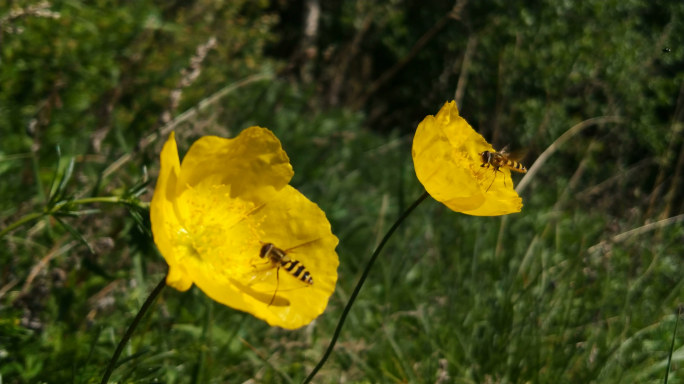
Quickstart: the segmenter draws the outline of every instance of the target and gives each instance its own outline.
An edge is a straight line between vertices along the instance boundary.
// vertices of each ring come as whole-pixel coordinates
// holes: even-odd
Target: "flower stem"
[[[321,359],[309,375],[303,382],[305,384],[310,383],[313,378],[328,359],[336,343],[342,328],[354,302],[367,278],[373,265],[384,246],[395,231],[403,221],[417,206],[430,195],[425,191],[410,207],[406,209],[388,231],[378,245],[367,264],[344,309],[338,323],[332,338],[328,347]]]
[[[120,341],[109,363],[101,381],[101,384],[106,384],[114,369],[117,361],[127,342],[131,337],[138,324],[160,293],[166,284],[166,274],[160,281],[150,294],[135,317],[124,335]]]
[[[46,214],[43,212],[35,212],[24,216],[18,220],[9,225],[0,231],[0,239],[6,234],[10,232],[20,226],[31,221],[38,219],[44,216]]]
[[[94,197],[71,200],[67,200],[59,202],[52,206],[47,208],[42,212],[36,212],[28,214],[22,217],[1,230],[0,231],[0,238],[17,228],[32,221],[51,215],[60,211],[63,207],[67,206],[85,204],[100,203],[117,204],[132,205],[131,201],[117,196],[108,196],[104,197]],[[149,203],[138,202],[136,205],[142,208],[147,208]]]

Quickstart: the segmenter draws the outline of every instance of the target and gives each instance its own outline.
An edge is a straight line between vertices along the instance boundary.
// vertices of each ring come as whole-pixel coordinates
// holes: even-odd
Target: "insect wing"
[[[516,150],[511,152],[507,152],[506,155],[509,160],[517,161],[519,162],[523,160],[527,155],[529,150],[525,149],[518,149]]]

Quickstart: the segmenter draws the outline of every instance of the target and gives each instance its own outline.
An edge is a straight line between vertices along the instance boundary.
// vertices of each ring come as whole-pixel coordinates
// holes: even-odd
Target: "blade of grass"
[[[664,380],[664,384],[667,384],[668,382],[669,373],[671,365],[671,361],[675,343],[677,330],[679,319],[681,315],[681,307],[679,307],[677,311],[677,316],[675,321],[675,325],[672,337],[672,339],[667,362]]]
[[[60,218],[58,215],[53,216],[58,223],[71,234],[71,236],[82,244],[85,245],[88,250],[91,254],[95,254],[95,252],[90,244],[78,230]]]
[[[51,188],[49,200],[47,205],[50,207],[55,204],[60,200],[62,200],[65,194],[66,186],[71,177],[73,173],[74,167],[75,162],[73,156],[67,165],[61,173],[59,170],[59,165],[57,171],[56,169],[55,179]]]
[[[160,281],[150,294],[128,328],[118,345],[110,361],[102,378],[101,384],[107,384],[110,376],[117,365],[117,361],[121,354],[128,340],[129,340],[140,321],[159,295],[166,284],[166,274]]]

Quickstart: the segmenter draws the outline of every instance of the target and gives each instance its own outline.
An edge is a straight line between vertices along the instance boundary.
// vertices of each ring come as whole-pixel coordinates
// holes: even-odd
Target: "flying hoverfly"
[[[264,243],[260,250],[260,257],[269,260],[272,266],[276,268],[276,289],[268,306],[272,305],[276,297],[279,285],[279,272],[282,267],[290,275],[308,285],[313,285],[313,277],[309,270],[299,261],[287,255],[287,252],[293,249],[283,250],[277,247],[272,243]],[[299,247],[308,243],[309,242],[296,246]]]
[[[491,167],[494,171],[494,177],[487,190],[488,192],[496,178],[496,172],[503,172],[499,168],[506,168],[512,171],[523,173],[527,173],[527,168],[516,160],[522,156],[512,156],[507,152],[508,145],[499,151],[484,151],[479,153],[480,159],[482,162],[481,167],[489,168]],[[505,184],[505,173],[504,175],[504,186]]]

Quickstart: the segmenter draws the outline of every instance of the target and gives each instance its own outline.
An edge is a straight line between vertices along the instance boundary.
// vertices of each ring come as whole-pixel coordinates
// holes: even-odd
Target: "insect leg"
[[[276,297],[279,285],[279,273],[280,267],[279,265],[276,269],[276,282],[277,280],[276,288],[274,292],[273,296],[268,306],[270,307],[273,304]]]
[[[487,193],[493,184],[496,178],[497,172],[500,172],[498,166],[493,166],[494,174],[494,179],[493,177],[492,181],[486,191]]]
[[[273,263],[269,260],[268,260],[263,263],[260,263],[254,264],[254,262],[250,262],[251,267],[253,268],[254,272],[263,272],[269,270],[273,268]]]

